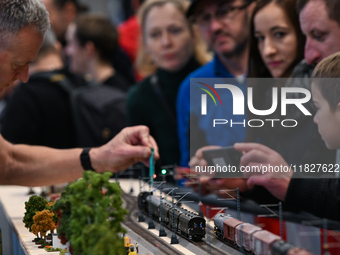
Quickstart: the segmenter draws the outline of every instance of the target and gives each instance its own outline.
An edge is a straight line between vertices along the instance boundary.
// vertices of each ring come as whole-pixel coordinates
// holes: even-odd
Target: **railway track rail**
[[[150,245],[156,246],[163,254],[176,255],[182,255],[184,254],[180,252],[169,244],[162,240],[163,239],[155,238],[154,235],[149,231],[148,231],[137,222],[136,221],[133,216],[133,211],[135,211],[136,210],[137,198],[123,193],[122,197],[124,200],[126,205],[126,209],[130,212],[129,213],[125,222],[123,222],[123,225],[125,225],[132,230],[137,234],[143,237],[146,241],[150,243]]]

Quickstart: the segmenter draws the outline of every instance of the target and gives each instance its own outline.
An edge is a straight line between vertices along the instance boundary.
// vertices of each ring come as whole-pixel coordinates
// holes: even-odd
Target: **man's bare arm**
[[[62,150],[49,148],[40,146],[14,145],[8,142],[0,135],[0,184],[5,185],[39,186],[48,185],[76,180],[82,176],[83,170],[80,160],[80,155],[83,149],[66,149]],[[155,157],[158,158],[158,149],[154,140],[149,134],[148,128],[143,126],[138,126],[124,129],[108,143],[100,147],[90,149],[90,156],[93,168],[98,172],[110,171],[115,172],[125,169],[129,166],[139,161],[147,161],[151,154],[150,146],[155,148]]]

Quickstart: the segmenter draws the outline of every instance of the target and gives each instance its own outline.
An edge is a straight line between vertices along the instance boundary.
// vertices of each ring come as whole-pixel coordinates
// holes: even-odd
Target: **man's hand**
[[[244,166],[255,167],[260,170],[264,170],[264,166],[268,168],[277,166],[281,169],[289,170],[287,172],[283,171],[275,172],[245,172],[244,175],[245,177],[249,178],[247,182],[248,188],[250,189],[257,185],[265,187],[269,192],[277,198],[283,201],[286,195],[290,180],[293,173],[286,162],[279,153],[263,145],[255,143],[236,143],[233,147],[237,150],[245,152],[246,153],[242,156],[240,166]]]
[[[155,161],[159,158],[158,147],[153,137],[150,136],[148,127],[144,126],[126,127],[119,133],[108,143],[98,148],[94,148],[90,150],[90,156],[93,168],[98,172],[102,172],[106,171],[117,172],[125,169],[137,162],[141,161],[148,166],[149,164],[149,159],[151,155],[151,148],[154,148]]]

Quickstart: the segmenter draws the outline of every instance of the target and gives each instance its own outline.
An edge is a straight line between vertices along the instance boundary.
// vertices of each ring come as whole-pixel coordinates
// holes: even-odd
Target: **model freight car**
[[[229,244],[236,248],[243,248],[249,252],[258,255],[310,255],[312,254],[304,249],[302,249],[294,246],[288,243],[281,239],[281,237],[267,231],[261,228],[251,224],[243,222],[230,216],[226,214],[221,213],[214,216],[214,231],[216,235],[220,238],[224,240]]]

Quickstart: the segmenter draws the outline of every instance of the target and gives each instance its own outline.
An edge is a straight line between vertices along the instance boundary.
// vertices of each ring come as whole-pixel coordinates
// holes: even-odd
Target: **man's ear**
[[[91,41],[87,41],[89,42],[86,42],[84,46],[86,50],[86,54],[90,57],[92,57],[96,55],[97,53],[96,47],[95,46],[93,42]]]

